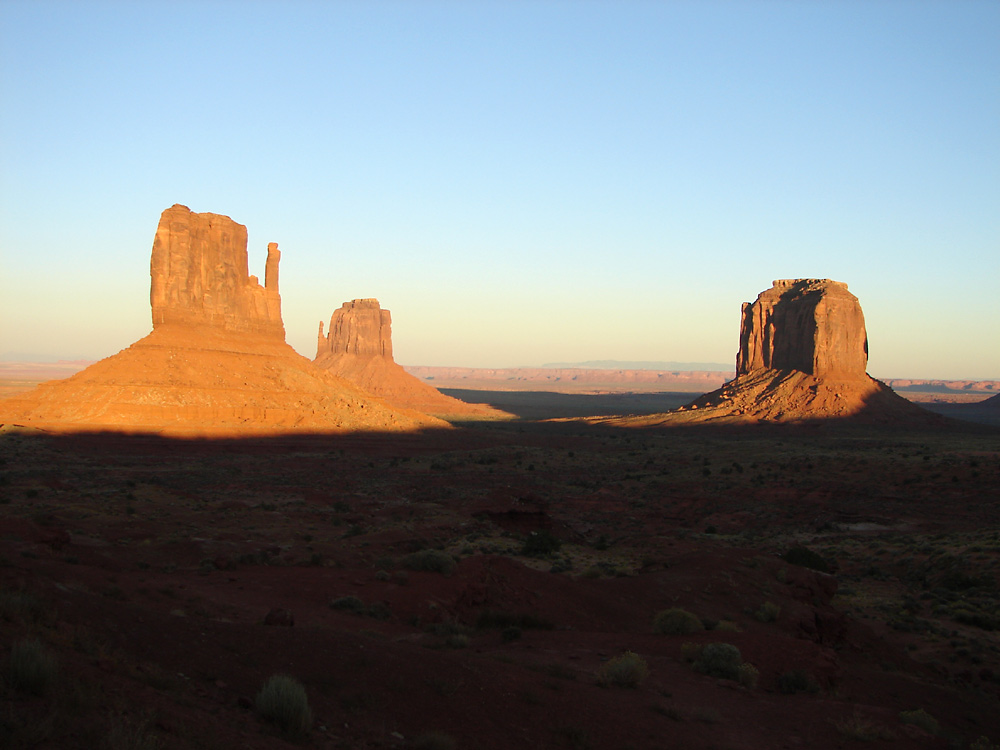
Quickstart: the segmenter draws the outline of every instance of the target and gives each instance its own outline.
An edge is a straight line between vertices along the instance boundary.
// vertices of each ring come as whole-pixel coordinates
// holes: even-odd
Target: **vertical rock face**
[[[194,213],[184,206],[176,204],[162,213],[153,243],[150,267],[151,284],[150,297],[154,330],[163,325],[204,327],[284,338],[278,283],[278,263],[280,254],[275,243],[269,244],[264,288],[248,273],[247,228],[226,216],[209,213]]]
[[[774,280],[772,288],[762,292],[754,303],[743,303],[740,336],[740,347],[737,359],[737,376],[747,375],[758,370],[793,370],[819,377],[834,377],[842,379],[865,379],[868,353],[864,318],[858,299],[847,290],[847,285],[837,281],[814,279]]]
[[[381,309],[377,299],[369,298],[345,302],[331,317],[328,335],[323,336],[323,322],[320,323],[318,340],[317,359],[326,355],[346,354],[365,357],[369,356],[382,357],[392,362],[391,316],[389,311]]]

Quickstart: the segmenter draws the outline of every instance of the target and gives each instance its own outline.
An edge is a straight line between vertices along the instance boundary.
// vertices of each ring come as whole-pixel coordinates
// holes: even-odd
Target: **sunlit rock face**
[[[195,213],[183,205],[176,204],[161,214],[153,245],[150,266],[150,298],[154,330],[163,325],[212,328],[284,338],[278,282],[278,264],[280,256],[276,243],[269,243],[265,271],[265,284],[263,288],[248,271],[247,228],[226,216],[210,213]]]
[[[248,273],[247,228],[224,215],[191,212],[187,207],[176,204],[162,213],[154,239],[150,264],[153,331],[123,351],[94,364],[66,380],[45,382],[28,393],[0,401],[0,422],[62,431],[91,429],[189,435],[270,434],[296,432],[398,431],[448,427],[447,423],[412,410],[389,405],[361,388],[317,367],[285,343],[278,286],[279,253],[275,242],[268,246],[264,287]]]
[[[639,426],[724,423],[809,422],[836,420],[871,423],[938,424],[941,418],[916,406],[866,374],[868,348],[864,317],[858,299],[840,282],[823,279],[774,280],[771,288],[761,293],[755,302],[742,304],[736,378],[706,395],[668,414],[607,420],[615,424]]]
[[[755,303],[743,303],[737,369],[738,376],[764,369],[797,371],[820,377],[854,378],[863,379],[866,375],[868,352],[864,318],[858,299],[849,292],[845,283],[823,279],[775,280],[771,288],[761,293]]]
[[[377,299],[367,298],[345,302],[331,317],[328,334],[324,336],[322,321],[319,325],[317,356],[344,354],[358,356],[377,356],[392,361],[391,316],[389,311],[381,309]]]
[[[448,396],[406,372],[393,358],[390,311],[381,308],[377,299],[367,298],[345,302],[331,316],[328,334],[324,334],[324,324],[320,321],[319,326],[315,364],[322,369],[354,384],[394,405],[438,415],[495,418],[509,416],[481,404],[469,404]]]

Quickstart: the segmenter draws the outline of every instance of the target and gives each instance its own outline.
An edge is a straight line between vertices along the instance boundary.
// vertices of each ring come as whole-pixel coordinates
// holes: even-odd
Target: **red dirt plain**
[[[548,422],[543,394],[521,394],[526,405],[479,396],[523,418],[407,434],[368,433],[195,441],[108,433],[59,436],[7,428],[0,436],[0,638],[5,678],[12,643],[36,637],[58,660],[58,674],[41,697],[3,682],[0,695],[0,746],[52,748],[135,747],[204,748],[726,748],[969,747],[982,736],[1000,743],[1000,430],[959,422],[928,431],[854,427],[833,421],[802,427],[630,429],[587,424],[566,417],[621,412],[622,396],[551,398]],[[303,683],[315,718],[307,738],[287,739],[252,710],[257,690],[274,673],[288,673]],[[684,644],[732,643],[760,673],[756,687],[698,672],[685,659]],[[635,688],[598,685],[598,669],[627,650],[645,659],[650,675]],[[692,611],[710,628],[688,635],[654,634],[653,616],[672,606]],[[456,565],[447,573],[408,569],[408,556],[423,549],[444,552]],[[786,562],[780,556],[796,545],[807,547],[830,565],[830,575]],[[275,608],[292,613],[292,627],[264,624]],[[634,410],[662,411],[662,403],[631,400]]]

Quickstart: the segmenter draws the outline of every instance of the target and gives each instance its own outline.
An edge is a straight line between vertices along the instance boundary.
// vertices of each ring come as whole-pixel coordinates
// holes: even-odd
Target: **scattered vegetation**
[[[825,573],[830,573],[830,567],[824,558],[817,553],[805,547],[797,546],[789,549],[781,558],[789,564],[807,568]]]
[[[522,630],[530,629],[551,630],[555,627],[552,622],[536,614],[528,613],[515,613],[493,610],[483,610],[478,617],[476,623],[476,628],[480,630],[491,629],[501,629],[516,628]]]
[[[938,734],[941,729],[940,723],[930,714],[922,709],[917,709],[910,711],[902,711],[899,716],[902,723],[907,724],[911,724],[919,727],[930,734]]]
[[[277,674],[269,678],[256,696],[256,709],[261,718],[276,725],[283,733],[290,737],[304,737],[310,730],[312,723],[312,716],[304,686],[297,680],[287,675]]]
[[[645,680],[649,672],[647,662],[632,651],[626,651],[621,655],[610,660],[602,665],[598,672],[598,683],[604,687],[613,686],[635,688]]]
[[[679,635],[685,635],[703,630],[704,626],[699,618],[689,611],[679,608],[672,608],[658,612],[654,617],[653,624],[653,633]]]
[[[45,695],[52,687],[56,679],[58,671],[56,659],[37,639],[17,641],[12,647],[7,670],[8,682],[14,689],[40,696]]]
[[[761,606],[754,614],[755,618],[761,622],[767,623],[776,621],[780,615],[781,610],[780,606],[769,601],[765,601]]]
[[[456,567],[456,562],[450,554],[441,550],[425,549],[405,556],[400,563],[408,570],[436,572],[446,575],[450,575]]]
[[[736,680],[739,676],[739,669],[743,662],[740,651],[735,645],[719,642],[707,644],[701,648],[694,662],[694,668],[701,673],[717,677]]]
[[[792,670],[783,673],[778,677],[776,682],[779,692],[785,694],[808,693],[819,693],[820,687],[816,680],[809,674],[803,670]]]
[[[890,740],[895,738],[895,734],[887,727],[872,720],[855,713],[849,718],[833,722],[834,726],[845,738],[854,740],[865,741]]]
[[[562,542],[547,530],[543,530],[536,532],[531,532],[525,539],[521,551],[521,555],[532,557],[546,557],[554,554],[560,550]]]

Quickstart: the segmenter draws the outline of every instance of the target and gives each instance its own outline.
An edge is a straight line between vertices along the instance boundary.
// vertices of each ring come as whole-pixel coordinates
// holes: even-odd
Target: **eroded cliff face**
[[[848,291],[846,284],[825,279],[774,280],[772,288],[762,292],[754,303],[744,303],[742,309],[739,352],[737,356],[737,376],[746,375],[759,370],[793,370],[820,377],[855,378],[862,379],[866,377],[868,350],[864,318],[858,299]]]
[[[437,415],[470,416],[474,415],[487,418],[502,418],[510,416],[484,405],[466,403],[448,396],[408,373],[393,360],[390,312],[381,308],[377,299],[367,298],[345,302],[331,316],[329,332],[324,335],[324,325],[320,321],[315,364],[322,369],[354,384],[394,405]]]
[[[381,309],[377,299],[365,298],[343,303],[341,307],[334,312],[330,320],[329,333],[324,336],[322,321],[319,325],[317,356],[345,354],[357,356],[378,356],[393,362],[391,334],[391,316],[389,311]]]
[[[195,212],[176,204],[162,213],[155,235],[150,265],[153,331],[123,351],[90,366],[66,380],[46,382],[29,393],[0,401],[0,422],[27,425],[60,431],[93,429],[187,435],[223,435],[342,432],[363,430],[398,431],[448,427],[444,422],[412,410],[392,406],[355,385],[318,368],[285,343],[278,289],[279,252],[275,243],[268,245],[264,287],[248,271],[246,228],[225,216]]]
[[[278,264],[280,256],[276,243],[269,243],[265,271],[265,287],[260,285],[256,276],[248,275],[247,228],[226,216],[210,213],[194,213],[185,206],[176,204],[161,214],[153,245],[150,266],[150,300],[154,330],[166,324],[192,328],[205,327],[284,338],[278,282]]]

